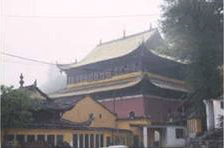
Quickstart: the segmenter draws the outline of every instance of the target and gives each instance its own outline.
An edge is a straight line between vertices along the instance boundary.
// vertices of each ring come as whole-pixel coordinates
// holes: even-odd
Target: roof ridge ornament
[[[102,45],[102,39],[99,40],[99,45]]]
[[[149,29],[150,31],[153,30],[152,23],[150,23]]]
[[[123,38],[127,37],[126,36],[126,30],[124,28],[123,33]]]
[[[36,78],[33,85],[36,87],[37,87],[37,80]]]
[[[20,88],[22,88],[24,83],[23,77],[24,79],[22,72],[20,76],[20,82],[19,80],[20,86]]]

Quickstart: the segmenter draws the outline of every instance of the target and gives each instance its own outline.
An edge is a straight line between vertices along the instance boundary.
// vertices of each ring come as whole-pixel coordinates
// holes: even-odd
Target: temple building
[[[153,51],[164,43],[157,29],[152,29],[147,31],[129,36],[124,36],[123,38],[99,44],[84,59],[77,63],[65,64],[58,64],[58,68],[67,74],[67,84],[66,88],[48,96],[42,103],[38,111],[33,113],[36,117],[36,124],[27,125],[24,129],[13,129],[9,130],[9,134],[14,136],[23,135],[24,141],[41,139],[49,142],[53,142],[56,145],[58,141],[65,141],[77,148],[96,148],[116,144],[122,144],[136,147],[146,147],[156,145],[167,147],[180,147],[184,145],[185,126],[174,124],[170,119],[170,115],[179,107],[183,100],[181,99],[189,93],[190,89],[184,82],[184,71],[187,65],[176,60],[160,55]],[[155,138],[159,136],[159,141],[155,142]]]
[[[67,74],[67,87],[63,90],[49,96],[55,99],[72,99],[76,100],[88,96],[101,103],[111,111],[117,115],[116,124],[119,129],[128,129],[132,132],[134,140],[133,145],[138,146],[144,145],[145,146],[153,145],[154,131],[157,130],[160,134],[160,146],[174,146],[168,139],[165,141],[161,139],[167,136],[164,131],[168,131],[166,124],[169,120],[169,115],[174,112],[181,102],[183,97],[187,95],[190,91],[190,89],[183,81],[185,74],[186,64],[169,57],[162,56],[155,52],[155,49],[163,45],[163,41],[158,30],[156,29],[150,29],[150,30],[129,36],[123,36],[123,38],[103,43],[101,41],[84,59],[77,63],[65,64],[58,64],[59,69]],[[147,135],[144,141],[144,127]],[[139,124],[131,123],[135,120]],[[113,143],[115,138],[112,136]]]

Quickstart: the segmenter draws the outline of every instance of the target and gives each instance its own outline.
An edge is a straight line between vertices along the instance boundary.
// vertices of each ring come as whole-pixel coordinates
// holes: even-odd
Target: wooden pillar
[[[47,141],[47,135],[43,135],[46,136],[44,138],[46,143]]]
[[[144,148],[147,148],[148,146],[148,134],[147,131],[148,133],[147,129],[149,129],[147,127],[143,127],[143,142]]]
[[[77,135],[77,139],[78,141],[77,142],[78,148],[80,148],[80,141],[79,132]]]
[[[94,134],[94,148],[96,147],[96,134]]]
[[[101,135],[100,133],[98,137],[99,137],[98,141],[99,139],[99,147],[101,147]]]
[[[89,139],[88,137],[89,144],[88,147],[91,148],[91,139],[90,141],[91,137],[91,134],[88,134]]]
[[[34,141],[38,141],[38,135],[34,135]]]
[[[83,148],[85,148],[85,134],[83,134]]]
[[[27,135],[24,135],[24,141],[27,142]]]
[[[54,146],[58,145],[57,144],[57,137],[58,136],[54,135]]]

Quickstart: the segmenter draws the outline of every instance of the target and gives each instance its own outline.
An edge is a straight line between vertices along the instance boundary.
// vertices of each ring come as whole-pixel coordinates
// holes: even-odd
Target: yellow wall
[[[106,127],[115,128],[116,126],[116,116],[99,104],[94,100],[89,97],[85,97],[85,98],[81,100],[76,104],[74,108],[69,111],[65,113],[64,112],[63,118],[74,122],[82,122],[88,120],[91,113],[94,113],[95,115],[95,120],[91,127]],[[102,118],[99,117],[101,113],[102,117]]]
[[[133,133],[133,137],[134,135],[139,136],[139,141],[140,143],[143,142],[143,132],[140,128],[131,126],[129,125],[133,124],[137,125],[138,124],[142,125],[143,124],[148,124],[146,125],[150,124],[150,120],[148,119],[135,119],[131,120],[117,120],[117,122],[118,128],[122,129],[126,129],[131,131]]]
[[[90,127],[94,127],[92,129],[88,130],[83,130],[61,129],[8,129],[8,134],[14,134],[16,135],[21,134],[26,136],[27,135],[56,135],[63,135],[63,140],[69,143],[71,143],[73,139],[73,134],[91,134],[95,135],[98,134],[103,134],[104,138],[104,146],[106,146],[106,138],[110,136],[110,139],[115,141],[116,138],[119,138],[120,141],[124,141],[123,144],[132,145],[133,143],[133,136],[135,135],[139,136],[139,142],[142,142],[142,136],[143,136],[141,128],[129,126],[131,125],[129,124],[139,124],[141,125],[146,124],[146,125],[150,124],[150,120],[148,119],[133,119],[117,120],[116,121],[117,117],[103,106],[91,98],[87,96],[78,102],[71,110],[64,113],[63,118],[74,122],[82,122],[88,120],[91,113],[95,113],[95,119],[94,123],[92,123]],[[108,128],[116,128],[112,131],[111,129],[105,129]],[[104,129],[98,129],[97,127],[102,128],[106,128]],[[100,119],[100,115],[101,113],[102,117]],[[121,129],[126,129],[124,130]]]
[[[192,118],[188,120],[187,123],[187,128],[189,133],[194,133],[198,134],[202,133],[202,123],[200,118]]]
[[[142,135],[142,132],[139,131],[141,131],[140,129],[136,127],[132,127],[129,125],[134,124],[136,125],[137,124],[143,125],[141,124],[149,124],[150,122],[150,120],[148,119],[134,119],[132,120],[118,120],[117,122],[118,128],[123,129],[127,129],[132,131],[134,133],[132,134],[138,135]]]

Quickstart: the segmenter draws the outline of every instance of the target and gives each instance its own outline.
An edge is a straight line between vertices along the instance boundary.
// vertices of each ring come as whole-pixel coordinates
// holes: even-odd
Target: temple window
[[[137,62],[135,64],[135,71],[139,70],[140,64],[141,63]]]
[[[80,82],[84,81],[83,80],[83,75],[79,75]]]
[[[127,65],[124,65],[124,72],[127,73],[128,71]]]
[[[76,79],[76,83],[79,83],[79,79],[80,81],[79,76],[76,76],[75,79]]]
[[[126,71],[129,72],[131,71],[131,65],[129,63],[126,67]]]
[[[73,147],[76,148],[78,147],[78,134],[73,134]]]
[[[69,84],[73,83],[72,82],[72,77],[70,75],[69,80]]]
[[[107,69],[105,73],[105,77],[108,78],[112,77],[111,76],[111,73],[112,69]]]
[[[71,83],[72,83],[76,82],[74,81],[74,77],[72,75],[71,79]]]
[[[67,84],[70,84],[70,77],[68,75],[67,80]]]
[[[87,134],[85,134],[85,148],[88,148],[89,144],[89,135]]]
[[[99,119],[103,118],[102,117],[102,114],[99,114]]]
[[[124,72],[124,66],[123,65],[119,67],[119,74],[123,74]]]
[[[100,79],[103,80],[104,78],[104,73],[102,71],[100,74]]]
[[[83,134],[80,134],[79,137],[79,141],[80,143],[79,144],[80,148],[83,148],[84,145],[82,144],[84,143],[83,140]]]
[[[111,76],[111,71],[107,72],[106,73],[106,78],[110,78]]]
[[[135,117],[135,113],[136,112],[132,111],[128,114],[128,116],[130,119],[134,119]]]
[[[25,135],[16,135],[16,141],[18,141],[21,145],[25,140]]]
[[[47,143],[49,144],[53,144],[54,145],[55,140],[55,136],[53,135],[47,135]]]
[[[94,75],[94,80],[98,80],[99,78],[98,72],[95,72]]]
[[[111,139],[108,135],[106,138],[106,146],[112,145],[111,144]]]
[[[88,78],[87,74],[84,74],[83,76],[83,80],[86,81],[88,80]]]
[[[94,135],[92,133],[90,136],[90,147],[93,148],[94,148]]]
[[[136,71],[136,64],[135,63],[131,65],[131,70],[132,72]]]
[[[38,135],[37,138],[38,141],[43,141],[41,142],[45,141],[45,136],[43,135]]]
[[[92,81],[93,79],[93,72],[92,72],[88,74],[88,80]]]
[[[90,113],[89,116],[90,119],[94,119],[95,117],[95,113]]]
[[[223,101],[221,101],[220,104],[220,108],[223,109]]]
[[[100,146],[103,147],[104,139],[103,135],[101,135],[100,138]]]
[[[15,137],[13,136],[15,135],[7,135],[7,140],[9,141],[13,141]]]
[[[97,146],[94,146],[98,148],[99,146],[99,135],[97,133],[95,140],[95,145]]]
[[[117,75],[119,71],[118,67],[114,67],[114,71],[113,74],[116,75]]]
[[[184,130],[179,128],[178,128],[174,131],[176,131],[176,139],[183,138],[184,138]]]
[[[33,135],[28,135],[27,137],[27,141],[30,142],[36,141],[35,140],[35,136]]]
[[[64,143],[63,142],[63,135],[57,135],[57,145]]]

